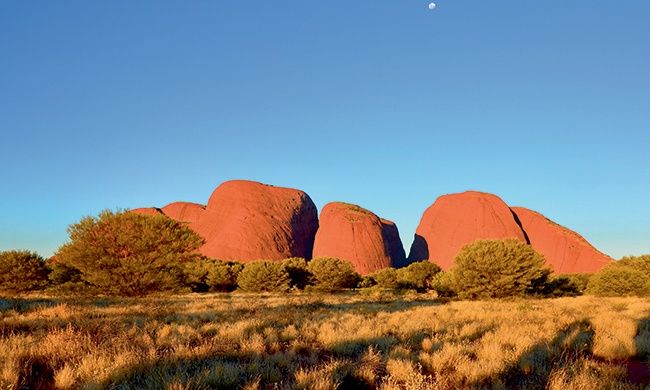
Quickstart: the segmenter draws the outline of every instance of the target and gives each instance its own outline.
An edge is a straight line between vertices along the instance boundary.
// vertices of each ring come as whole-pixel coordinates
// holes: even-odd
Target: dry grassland
[[[603,298],[585,297],[536,300],[444,302],[425,295],[408,296],[347,294],[335,295],[254,295],[233,293],[160,297],[141,299],[91,298],[84,299],[32,297],[0,301],[0,388],[31,388],[206,389],[210,388],[269,389],[334,389],[338,388],[423,389],[484,388],[625,389],[644,388],[648,382],[648,359],[650,355],[650,300],[637,298]]]

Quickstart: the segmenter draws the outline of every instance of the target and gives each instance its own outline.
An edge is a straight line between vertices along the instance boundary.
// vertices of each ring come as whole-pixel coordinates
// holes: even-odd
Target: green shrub
[[[607,266],[592,276],[587,287],[587,293],[599,296],[646,296],[650,295],[650,277],[642,271],[626,265],[615,264]]]
[[[80,271],[82,279],[95,287],[104,294],[132,296],[141,296],[153,292],[180,289],[183,285],[183,277],[182,266],[199,258],[196,251],[202,243],[202,239],[188,227],[163,215],[148,216],[127,212],[118,212],[104,211],[97,217],[87,217],[69,227],[70,241],[61,247],[56,256],[61,263]]]
[[[636,256],[627,256],[622,258],[614,264],[621,266],[624,266],[639,270],[650,277],[650,254],[646,255]]]
[[[50,260],[46,262],[46,264],[50,271],[48,277],[49,281],[52,286],[57,286],[62,285],[68,283],[75,283],[82,282],[82,277],[81,272],[77,269],[73,267],[55,260]]]
[[[457,256],[450,272],[454,289],[461,298],[497,298],[523,295],[536,293],[536,288],[540,285],[540,281],[545,280],[550,272],[545,266],[543,256],[534,251],[531,246],[513,239],[505,240],[479,240],[472,244],[465,246]]]
[[[357,285],[358,288],[365,289],[376,286],[377,285],[377,281],[370,275],[364,275],[366,276],[362,276]]]
[[[37,254],[29,251],[12,250],[0,252],[0,290],[8,292],[25,292],[42,289],[48,284],[48,271],[43,258]]]
[[[428,290],[436,292],[438,296],[443,297],[453,297],[457,295],[453,287],[453,283],[452,278],[450,273],[441,271],[434,275],[430,280]]]
[[[218,292],[227,292],[235,290],[237,286],[237,277],[243,268],[242,264],[234,262],[226,262],[219,260],[207,258],[200,258],[202,259],[187,264],[185,268],[186,280],[186,284],[195,292],[205,292],[209,291]]]
[[[290,282],[290,287],[297,289],[303,289],[311,283],[311,275],[308,269],[308,265],[307,261],[303,258],[299,258],[288,258],[282,261],[282,265],[289,274]]]
[[[232,291],[236,289],[238,277],[244,267],[243,264],[235,262],[223,262],[208,271],[207,278],[207,284],[210,291],[222,291],[220,292]]]
[[[265,261],[256,261],[244,265],[243,269],[239,274],[237,280],[238,287],[244,291],[255,292],[285,292],[289,290],[291,281],[288,272],[281,262]]]
[[[575,274],[562,274],[549,276],[548,280],[544,281],[544,285],[540,289],[542,295],[551,297],[570,296],[576,296],[581,295],[585,292],[589,280],[592,274],[580,273]]]
[[[388,289],[397,289],[403,287],[398,277],[398,271],[393,268],[385,268],[374,272],[369,276],[374,280],[376,284],[379,288]]]
[[[416,289],[419,292],[423,292],[432,288],[432,283],[436,275],[441,272],[441,269],[435,264],[426,260],[409,264],[407,267],[398,269],[397,272],[399,282],[402,288]]]
[[[308,264],[308,269],[313,278],[314,288],[324,290],[338,290],[350,288],[354,288],[361,279],[360,275],[355,272],[351,263],[344,260],[333,258],[317,258],[312,260]]]
[[[81,272],[77,269],[61,262],[55,258],[51,258],[45,262],[49,270],[48,280],[49,278],[49,292],[57,294],[89,294],[96,293],[88,283],[83,280]]]

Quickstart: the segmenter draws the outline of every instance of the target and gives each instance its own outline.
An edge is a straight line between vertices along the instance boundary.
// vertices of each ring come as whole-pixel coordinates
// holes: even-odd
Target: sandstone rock
[[[544,256],[546,261],[558,274],[569,273],[591,273],[596,272],[613,260],[608,256],[600,252],[581,236],[577,233],[553,222],[537,212],[521,207],[512,207],[513,211],[519,220],[532,247]]]
[[[464,246],[480,239],[501,239],[512,238],[527,242],[524,233],[515,218],[509,207],[497,196],[481,192],[470,191],[462,193],[445,195],[438,198],[424,213],[416,232],[409,256],[409,262],[417,261],[426,259],[437,264],[444,270],[448,270],[453,264],[455,257]]]
[[[152,216],[156,215],[160,215],[163,214],[162,210],[158,208],[150,207],[145,207],[141,208],[131,209],[130,212],[133,213]]]
[[[201,215],[205,211],[205,206],[199,204],[187,202],[173,202],[162,208],[162,212],[167,216],[179,222],[187,223],[192,224],[196,223]]]
[[[365,209],[355,205],[339,202],[334,202],[326,205],[321,212],[319,226],[314,245],[314,257],[332,257],[350,261],[358,273],[367,274],[379,269],[403,264],[405,255],[397,229],[394,223],[381,219],[373,213]]]
[[[408,265],[403,244],[399,235],[398,229],[395,223],[391,221],[381,218],[382,226],[382,234],[384,241],[388,246],[388,252],[393,264],[393,267],[402,267]]]
[[[207,241],[201,249],[201,253],[212,258],[245,262],[262,259],[279,260],[290,257],[298,257],[311,258],[315,233],[318,227],[317,210],[310,197],[303,191],[266,185],[250,181],[235,180],[223,183],[212,193],[206,208],[191,227]]]

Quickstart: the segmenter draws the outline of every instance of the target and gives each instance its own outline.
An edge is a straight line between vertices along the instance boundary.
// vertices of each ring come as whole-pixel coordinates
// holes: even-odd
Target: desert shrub
[[[239,274],[237,280],[238,287],[244,291],[255,292],[284,292],[289,290],[291,281],[288,272],[281,262],[265,261],[255,261],[244,265],[243,269]]]
[[[242,264],[234,262],[229,262],[208,258],[202,258],[187,264],[184,268],[186,276],[186,284],[195,292],[205,292],[209,291],[222,292],[227,292],[235,290],[237,286],[237,277],[243,268]]]
[[[58,261],[56,258],[52,258],[45,262],[49,270],[48,278],[49,280],[49,292],[59,294],[80,294],[84,293],[89,294],[93,293],[92,288],[88,283],[83,280],[81,273],[78,269]]]
[[[311,260],[308,264],[308,269],[313,277],[314,288],[324,290],[338,290],[356,287],[361,278],[359,274],[355,272],[351,263],[340,259],[323,257]]]
[[[615,264],[632,268],[640,271],[644,273],[650,277],[650,254],[646,255],[636,256],[627,256],[622,258],[618,261]]]
[[[646,296],[650,295],[650,277],[642,271],[625,265],[615,264],[607,266],[592,276],[587,287],[587,293],[599,296]]]
[[[238,277],[244,267],[243,264],[235,262],[223,262],[208,271],[207,278],[207,284],[211,292],[212,291],[232,291],[236,289]]]
[[[461,298],[496,298],[525,295],[535,293],[541,281],[548,277],[549,271],[545,266],[543,256],[533,250],[531,246],[513,239],[505,240],[480,240],[465,246],[457,256],[451,271],[452,286]]]
[[[282,261],[282,265],[288,273],[290,280],[290,288],[303,289],[311,282],[311,275],[308,270],[308,266],[307,261],[303,258],[294,257],[296,258],[288,258]]]
[[[415,289],[419,292],[423,292],[429,289],[431,289],[434,278],[442,270],[437,265],[426,260],[409,264],[407,267],[398,269],[397,273],[400,284],[403,288]]]
[[[370,275],[365,275],[361,277],[361,278],[358,282],[357,287],[360,288],[364,289],[376,286],[377,285],[377,281]]]
[[[67,283],[71,283],[82,282],[81,272],[77,269],[71,266],[62,263],[58,261],[49,260],[46,264],[50,271],[48,277],[51,285],[62,285]]]
[[[575,296],[582,295],[585,291],[587,287],[587,284],[592,274],[580,273],[575,274],[562,274],[549,276],[547,280],[543,281],[544,285],[540,287],[541,295],[550,297],[571,296]]]
[[[56,255],[58,261],[80,271],[82,279],[106,294],[132,296],[139,296],[158,291],[177,290],[183,286],[183,278],[182,265],[196,260],[199,256],[196,251],[202,243],[202,239],[188,227],[164,216],[148,216],[126,212],[103,211],[98,217],[87,217],[69,227],[70,241],[61,247]]]
[[[24,292],[42,289],[48,284],[48,272],[43,258],[34,252],[14,250],[0,252],[0,290],[10,292]]]
[[[450,273],[441,271],[437,273],[433,276],[429,282],[428,289],[430,291],[435,291],[439,297],[453,297],[457,295],[453,287],[453,283],[452,278]]]
[[[400,282],[398,272],[395,268],[384,268],[374,272],[370,276],[376,283],[379,288],[388,289],[395,289],[402,288],[402,284]]]

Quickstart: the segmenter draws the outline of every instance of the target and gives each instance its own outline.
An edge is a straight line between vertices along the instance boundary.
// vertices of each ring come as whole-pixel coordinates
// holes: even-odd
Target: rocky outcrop
[[[545,257],[548,264],[558,273],[595,272],[613,260],[599,251],[578,234],[551,221],[535,211],[520,207],[509,208],[499,197],[486,193],[472,191],[441,196],[425,211],[419,224],[407,261],[396,224],[358,206],[339,202],[327,204],[321,212],[320,229],[316,208],[308,195],[300,190],[270,186],[250,181],[236,180],[223,183],[213,193],[206,206],[188,202],[173,202],[162,208],[136,208],[130,212],[146,215],[164,215],[188,225],[206,241],[200,252],[212,258],[245,262],[261,259],[278,260],[290,257],[335,257],[351,261],[358,273],[366,274],[385,267],[401,267],[411,262],[428,259],[447,271],[452,266],[455,257],[464,246],[480,239],[499,239],[514,238],[528,243]]]
[[[250,181],[235,180],[223,183],[212,194],[206,207],[192,227],[206,241],[200,252],[212,258],[245,262],[262,259],[279,260],[290,257],[298,257],[311,258],[315,233],[318,227],[317,210],[310,197],[304,192],[299,190],[272,186]]]
[[[527,242],[524,233],[515,218],[509,207],[497,196],[481,192],[469,191],[463,193],[444,195],[438,198],[424,213],[416,232],[409,256],[409,262],[417,261],[426,259],[437,264],[444,270],[451,268],[455,257],[464,246],[480,239],[501,239],[512,238]]]
[[[613,260],[593,247],[590,243],[577,233],[562,226],[548,219],[540,213],[521,207],[513,207],[512,210],[516,215],[532,247],[544,256],[547,264],[551,266],[555,273],[591,273],[596,272]]]
[[[179,222],[187,223],[192,224],[196,223],[204,211],[205,210],[205,206],[199,204],[188,202],[173,202],[162,208],[162,212],[167,216]]]
[[[388,247],[388,252],[394,267],[402,267],[408,264],[403,244],[401,240],[397,226],[394,222],[381,218],[380,220],[382,224],[382,235],[385,243]]]
[[[162,215],[163,213],[161,209],[152,207],[144,207],[142,208],[138,208],[129,210],[129,212],[137,214],[153,216],[156,215]]]
[[[326,205],[321,211],[319,225],[314,245],[313,257],[332,257],[350,261],[357,272],[363,275],[383,268],[403,265],[405,256],[397,228],[393,222],[381,219],[373,213],[356,205],[339,202],[334,202]]]

